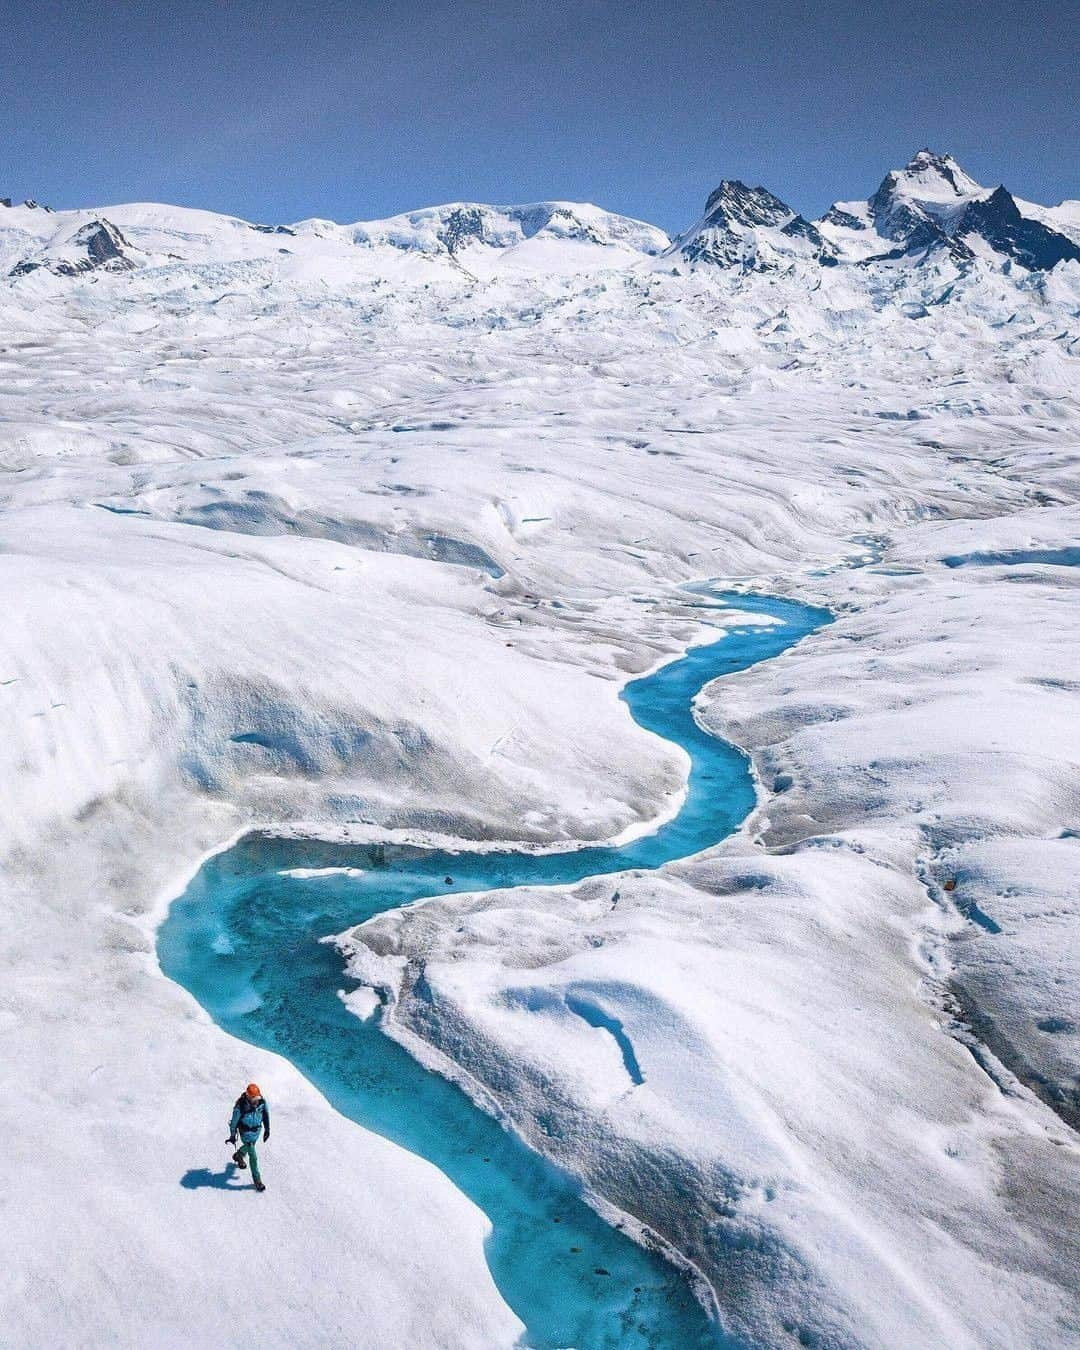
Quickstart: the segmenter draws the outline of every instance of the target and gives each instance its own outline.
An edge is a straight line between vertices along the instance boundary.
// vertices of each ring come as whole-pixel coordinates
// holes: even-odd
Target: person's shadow
[[[230,1161],[221,1172],[212,1172],[207,1168],[189,1169],[180,1180],[180,1185],[186,1189],[214,1188],[227,1190],[252,1189],[251,1185],[239,1184],[239,1168]]]

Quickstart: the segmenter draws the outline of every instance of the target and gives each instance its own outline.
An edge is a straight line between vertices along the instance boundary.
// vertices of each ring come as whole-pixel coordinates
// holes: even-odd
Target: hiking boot
[[[241,1169],[246,1169],[247,1165],[246,1160],[242,1154],[238,1151],[232,1155],[233,1162]]]
[[[263,1192],[267,1189],[265,1185],[261,1180],[254,1182],[254,1187],[257,1192]]]

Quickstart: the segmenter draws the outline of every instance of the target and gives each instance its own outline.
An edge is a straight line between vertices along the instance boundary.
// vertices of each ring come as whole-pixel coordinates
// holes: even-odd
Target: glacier
[[[3,965],[4,1317],[14,1343],[226,1344],[251,1312],[235,1266],[237,1227],[256,1203],[262,1242],[246,1263],[270,1345],[513,1346],[522,1328],[488,1272],[486,1216],[432,1164],[341,1117],[287,1059],[229,1037],[158,965],[155,937],[171,903],[206,861],[255,831],[310,843],[295,868],[332,868],[342,845],[563,849],[643,836],[676,814],[686,787],[686,755],[633,723],[618,695],[627,682],[723,632],[712,589],[785,595],[832,610],[836,620],[778,658],[708,685],[694,705],[698,722],[751,756],[757,804],[735,835],[692,859],[567,886],[439,895],[341,932],[336,949],[351,978],[383,993],[380,1031],[475,1095],[533,1149],[575,1175],[604,1217],[657,1230],[706,1276],[724,1329],[750,1345],[1066,1347],[1080,1334],[1075,1212],[1080,1192],[1077,619],[1080,206],[1042,206],[972,180],[951,157],[922,150],[870,195],[808,221],[767,190],[725,180],[682,236],[579,203],[448,204],[377,222],[253,223],[181,206],[130,203],[70,212],[0,204],[0,554],[8,616],[0,631]],[[216,1187],[230,1091],[254,1076],[276,1108],[264,1198]],[[625,1056],[598,1016],[622,1028],[644,1081],[628,1081]]]

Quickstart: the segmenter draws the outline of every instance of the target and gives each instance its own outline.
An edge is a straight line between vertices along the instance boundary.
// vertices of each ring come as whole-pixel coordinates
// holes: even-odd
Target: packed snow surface
[[[241,1345],[256,1315],[263,1343],[509,1347],[521,1328],[487,1269],[487,1218],[438,1168],[337,1114],[287,1059],[229,1037],[156,963],[155,928],[204,857],[255,826],[333,839],[555,849],[641,835],[677,814],[686,786],[686,755],[635,724],[617,695],[626,681],[716,635],[716,608],[687,582],[792,596],[833,610],[836,621],[778,658],[708,686],[695,705],[702,724],[751,754],[759,800],[743,830],[713,850],[646,874],[424,900],[342,934],[349,969],[390,1001],[379,1025],[424,1063],[459,1080],[535,1149],[577,1176],[606,1214],[655,1231],[707,1275],[727,1330],[758,1345],[1056,1347],[1077,1342],[1080,1061],[1078,605],[1078,216],[1075,202],[1043,208],[971,182],[948,157],[921,152],[865,202],[837,204],[819,223],[733,182],[680,239],[588,206],[448,206],[363,225],[253,223],[146,203],[66,213],[0,205],[0,557],[8,613],[0,635],[2,843],[4,1324],[12,1344]],[[254,1077],[275,1109],[265,1196],[235,1190],[223,1141],[231,1100]],[[288,867],[346,867],[321,845]]]

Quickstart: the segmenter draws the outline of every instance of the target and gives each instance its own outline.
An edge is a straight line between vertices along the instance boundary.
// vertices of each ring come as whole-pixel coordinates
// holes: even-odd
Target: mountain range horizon
[[[165,204],[164,199],[152,198],[119,200],[112,203],[96,203],[75,207],[56,208],[31,196],[17,203],[12,195],[0,196],[0,207],[11,209],[20,206],[43,210],[51,214],[70,214],[89,211],[107,210],[112,206],[132,204],[135,200]],[[368,223],[373,221],[395,219],[413,214],[417,211],[451,206],[494,205],[494,202],[483,202],[478,198],[462,196],[457,198],[430,203],[382,216],[357,217],[355,222],[342,221],[337,223]],[[888,170],[882,185],[892,175],[909,171],[927,161],[959,167],[951,151],[937,151],[925,145],[915,152],[901,170]],[[181,209],[204,211],[227,218],[247,220],[243,215],[189,203],[169,202]],[[552,196],[535,199],[534,205],[566,204],[571,205],[600,205],[596,202]],[[751,184],[744,178],[726,178],[719,179],[718,187],[710,195],[710,199],[720,187],[727,183],[736,184],[754,191],[770,191],[763,183]],[[600,207],[611,214],[650,224],[644,217]],[[311,216],[281,223],[296,224],[315,219],[330,219],[326,217]],[[1078,199],[1067,196],[1051,206],[1061,206]],[[966,180],[974,185],[975,190],[990,190],[981,187],[960,170]],[[806,217],[810,219],[824,219],[837,204],[818,217]],[[504,206],[510,204],[500,199],[499,205]],[[1003,182],[996,187],[1007,187]],[[514,203],[520,206],[526,203]]]
[[[42,271],[68,277],[90,271],[129,271],[155,262],[187,259],[195,218],[220,236],[236,228],[277,240],[275,257],[289,256],[301,245],[282,242],[336,236],[338,245],[443,256],[463,268],[471,249],[509,250],[536,238],[654,257],[676,256],[691,267],[710,266],[757,273],[810,264],[821,267],[948,262],[964,267],[978,261],[1043,273],[1062,263],[1080,263],[1080,202],[1068,200],[1048,207],[1015,196],[1002,185],[988,189],[969,176],[952,156],[921,148],[901,169],[890,169],[869,199],[836,202],[816,221],[806,218],[764,187],[726,178],[708,195],[702,217],[675,237],[645,222],[586,203],[551,201],[511,206],[457,202],[422,208],[379,220],[343,224],[312,218],[290,224],[249,222],[192,208],[143,203],[57,213],[30,200],[15,208],[6,197],[0,224],[0,268],[14,279]],[[220,260],[235,252],[235,241],[222,236],[208,253]],[[182,215],[189,227],[176,225]]]

